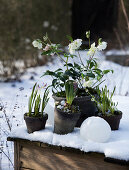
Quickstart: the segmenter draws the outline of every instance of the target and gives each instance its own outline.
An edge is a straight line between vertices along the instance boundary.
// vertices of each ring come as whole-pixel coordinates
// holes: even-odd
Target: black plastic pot
[[[80,97],[76,97],[73,102],[74,105],[78,105],[81,112],[81,114],[79,120],[77,122],[76,127],[80,127],[83,121],[89,117],[94,116],[95,116],[95,113],[97,109],[96,110],[96,106],[95,103],[91,101],[91,97],[89,96],[82,96]],[[66,100],[65,98],[61,97],[53,96],[54,100],[57,101]]]
[[[44,114],[43,117],[31,117],[27,116],[26,112],[24,115],[24,119],[26,123],[28,133],[33,133],[34,131],[38,131],[44,129],[45,129],[45,125],[48,118],[48,114]]]
[[[55,109],[54,114],[55,112],[54,119],[54,133],[61,134],[67,134],[72,132],[73,131],[76,124],[79,118],[81,113],[70,113],[64,112],[59,109],[58,110],[55,106]]]
[[[119,114],[115,114],[111,116],[99,116],[102,118],[106,121],[107,121],[107,122],[110,126],[112,131],[113,130],[118,130],[119,128],[120,120],[122,117],[122,112],[119,112]]]

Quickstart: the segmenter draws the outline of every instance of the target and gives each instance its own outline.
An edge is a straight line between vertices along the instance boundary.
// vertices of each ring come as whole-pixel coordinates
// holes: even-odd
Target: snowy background
[[[24,126],[23,114],[27,111],[28,103],[28,98],[31,92],[31,89],[36,81],[40,84],[45,83],[49,85],[51,81],[50,77],[46,77],[40,78],[44,71],[49,70],[54,70],[60,67],[63,68],[63,63],[57,58],[55,58],[52,63],[48,63],[47,65],[39,67],[27,69],[25,73],[21,78],[22,82],[8,83],[0,83],[0,169],[4,170],[13,169],[13,142],[7,142],[6,139],[10,132],[17,127]],[[106,156],[110,156],[115,157],[119,156],[124,159],[129,159],[129,150],[127,153],[127,148],[129,148],[129,110],[129,71],[129,67],[124,67],[114,63],[105,60],[104,54],[100,53],[96,57],[98,58],[100,65],[101,69],[114,69],[114,74],[109,73],[106,77],[106,81],[103,83],[103,87],[106,83],[108,87],[111,91],[116,85],[116,91],[114,101],[119,101],[118,108],[123,111],[124,115],[121,122],[120,126],[120,130],[116,132],[112,132],[112,137],[108,144],[110,148],[104,147],[105,144],[100,145],[100,144],[91,145],[91,144],[87,145],[89,149],[95,150],[100,152],[104,152]],[[50,98],[49,105],[46,109],[49,113],[49,118],[48,123],[53,125],[53,112],[49,108],[53,109],[53,104],[54,102],[52,98]],[[116,149],[123,145],[123,150],[120,150],[119,153],[113,152],[114,144]],[[80,53],[82,57],[85,63],[87,57],[86,52],[82,51]],[[62,140],[59,138],[55,138],[58,139],[57,144],[60,144]],[[77,57],[74,62],[79,62]]]

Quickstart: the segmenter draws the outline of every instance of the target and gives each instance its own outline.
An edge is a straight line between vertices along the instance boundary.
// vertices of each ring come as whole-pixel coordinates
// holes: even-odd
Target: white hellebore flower
[[[107,48],[107,42],[104,42],[104,41],[100,43],[97,47],[98,50],[101,51]]]
[[[75,50],[73,49],[72,44],[69,44],[68,48],[71,55],[74,55],[75,54]]]
[[[39,48],[37,49],[42,49],[42,43],[36,40],[35,39],[32,43],[33,46]]]
[[[70,54],[73,54],[71,55],[75,54],[75,50],[79,49],[82,44],[82,39],[77,39],[75,40],[71,43],[68,45],[68,47]]]
[[[91,80],[87,80],[89,81],[84,82],[83,87],[91,87],[93,83],[93,81]]]
[[[95,41],[92,45],[91,43],[91,47],[88,52],[88,55],[93,56],[96,52],[97,51],[97,47],[95,47]]]

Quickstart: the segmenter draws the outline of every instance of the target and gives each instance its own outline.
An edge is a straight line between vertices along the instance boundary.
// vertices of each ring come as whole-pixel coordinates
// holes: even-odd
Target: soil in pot
[[[119,111],[118,113],[117,110],[114,114],[114,115],[109,116],[103,115],[99,117],[103,118],[106,122],[107,121],[111,128],[111,130],[118,130],[119,128],[120,121],[122,117],[122,112]]]
[[[44,129],[45,129],[45,125],[48,118],[48,114],[44,114],[43,117],[31,117],[27,116],[27,112],[25,115],[24,113],[24,119],[26,123],[28,133],[33,133],[34,131],[38,131]]]
[[[81,113],[71,113],[65,112],[59,109],[58,110],[55,106],[54,124],[54,133],[60,134],[64,135],[62,134],[67,134],[72,132],[73,131],[76,124],[79,118]]]

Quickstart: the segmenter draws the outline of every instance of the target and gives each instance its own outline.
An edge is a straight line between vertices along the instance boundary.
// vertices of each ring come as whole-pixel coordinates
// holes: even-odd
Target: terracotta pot
[[[33,133],[34,131],[38,131],[42,129],[45,129],[45,125],[48,118],[48,114],[46,114],[44,113],[43,117],[31,117],[27,116],[26,112],[24,115],[24,119],[26,123],[28,133]]]
[[[119,113],[121,114],[117,114],[110,116],[99,116],[102,118],[106,121],[107,121],[111,128],[111,130],[118,130],[119,128],[120,120],[122,117],[122,112]]]
[[[62,110],[58,109],[55,107],[54,122],[54,133],[61,134],[67,134],[72,132],[73,131],[76,124],[79,118],[81,113],[71,113],[63,112]]]
[[[81,114],[79,120],[77,122],[76,127],[80,127],[83,121],[89,117],[94,116],[95,116],[95,113],[97,109],[95,103],[91,101],[91,97],[89,96],[82,96],[80,97],[76,97],[73,102],[74,105],[78,105],[81,112]],[[66,100],[65,98],[61,97],[53,96],[54,100],[57,101]]]

